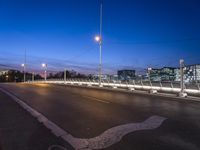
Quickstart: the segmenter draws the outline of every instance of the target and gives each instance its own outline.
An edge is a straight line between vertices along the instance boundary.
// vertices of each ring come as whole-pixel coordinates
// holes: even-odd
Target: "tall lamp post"
[[[25,63],[21,64],[21,66],[23,69],[24,78],[24,82],[26,82],[26,50],[25,48],[24,55],[24,62]]]
[[[101,79],[102,81],[102,40],[101,36],[96,36],[95,39],[98,43],[99,41],[99,86],[101,86],[101,81],[102,83]]]
[[[102,84],[101,86],[102,78],[102,17],[103,5],[101,0],[100,9],[100,34],[96,36],[95,37],[95,41],[99,43],[99,85],[101,88]]]
[[[47,64],[43,63],[42,66],[44,69],[44,79],[46,82],[47,78]]]
[[[152,68],[148,68],[148,75],[149,83],[151,80],[151,76],[150,78],[151,74]]]
[[[64,84],[66,84],[66,67],[64,70]]]
[[[152,87],[151,78],[151,74],[152,68],[148,68],[148,77],[151,88]]]
[[[187,93],[185,93],[184,88],[184,65],[185,67],[184,61],[182,58],[180,61],[180,90],[181,88],[179,95],[181,97],[187,97]]]
[[[24,62],[23,64],[21,64],[22,69],[23,67],[23,72],[24,78],[23,76],[24,79],[23,80],[25,83],[26,79],[25,66]]]

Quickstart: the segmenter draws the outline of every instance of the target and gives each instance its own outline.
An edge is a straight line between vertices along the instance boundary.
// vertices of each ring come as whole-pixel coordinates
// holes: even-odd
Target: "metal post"
[[[64,74],[64,82],[66,85],[66,69],[65,67]]]
[[[47,78],[47,64],[43,64],[44,70],[45,68],[44,73],[44,79],[46,82]]]
[[[148,68],[148,77],[150,85],[152,88],[151,78],[151,76],[150,78],[152,68]]]
[[[100,42],[99,43],[100,57],[99,72],[99,86],[101,86],[102,78],[101,79],[102,75],[102,17],[103,5],[101,0],[100,9]]]
[[[160,86],[162,89],[162,84],[160,80]]]
[[[184,92],[184,87],[185,89],[184,84],[184,61],[182,58],[180,61],[180,81],[181,79],[180,84],[180,88],[181,90],[179,94],[180,97],[187,97],[187,93]]]
[[[181,75],[180,79],[180,83],[181,93],[183,93],[184,89],[184,70],[183,72],[184,65],[184,61],[182,58],[180,61],[180,77]]]
[[[196,64],[194,70],[195,68],[195,82],[197,82],[197,67]]]
[[[23,67],[23,82],[25,82],[25,64]]]
[[[102,78],[102,46],[100,41],[100,58],[99,71],[99,86],[101,86]]]
[[[171,82],[171,87],[173,90],[174,87],[172,81]]]
[[[34,82],[34,71],[32,74],[32,82]]]
[[[143,87],[143,82],[141,77],[141,84]]]
[[[45,67],[45,73],[44,71],[45,75],[45,82],[47,78],[46,75],[47,72]]]
[[[26,50],[25,48],[24,59],[24,64],[23,68],[24,74],[24,82],[26,82]]]

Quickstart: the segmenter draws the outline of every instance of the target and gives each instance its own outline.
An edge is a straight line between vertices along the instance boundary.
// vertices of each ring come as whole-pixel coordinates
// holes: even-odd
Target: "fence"
[[[175,93],[177,94],[181,92],[180,83],[178,82],[159,82],[141,81],[143,80],[137,81],[116,81],[102,80],[101,86],[105,87],[116,88],[120,88],[132,90],[141,90],[148,91],[152,93],[162,92],[167,93]],[[60,84],[81,85],[90,86],[99,86],[99,82],[98,80],[80,79],[65,79],[67,80],[59,79],[47,79],[49,80],[44,81],[46,80],[29,81],[29,83],[41,83]],[[188,95],[199,96],[200,96],[200,88],[199,83],[191,83],[189,84],[184,84],[184,92],[188,94]]]

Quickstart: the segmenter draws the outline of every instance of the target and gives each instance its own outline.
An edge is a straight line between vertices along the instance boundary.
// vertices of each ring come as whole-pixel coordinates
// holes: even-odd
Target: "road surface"
[[[200,102],[187,101],[185,100],[169,98],[158,96],[147,95],[101,89],[70,86],[64,86],[44,84],[1,84],[0,87],[1,87],[11,92],[30,106],[45,116],[74,137],[85,139],[96,137],[100,135],[105,131],[121,125],[142,122],[152,116],[158,116],[166,118],[162,124],[158,128],[150,130],[142,130],[130,133],[126,135],[118,142],[108,147],[104,148],[106,150],[171,150],[200,150]]]
[[[67,149],[68,150],[72,150],[71,146],[63,140],[61,138],[57,138],[56,136],[51,133],[51,131],[46,128],[34,118],[25,110],[20,106],[11,98],[7,95],[4,93],[0,91],[0,150],[53,150],[48,148],[57,146],[61,147],[66,147]]]

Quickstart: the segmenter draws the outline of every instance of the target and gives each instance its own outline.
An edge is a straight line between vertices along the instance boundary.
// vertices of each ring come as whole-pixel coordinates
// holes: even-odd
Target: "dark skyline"
[[[99,33],[99,0],[13,0],[0,0],[0,64],[13,67],[19,67],[23,61],[25,47],[27,50],[27,65],[30,70],[41,70],[40,64],[44,62],[48,64],[50,70],[61,70],[64,68],[79,70],[83,72],[93,72],[98,70],[99,52],[98,45],[94,40],[94,36]],[[104,72],[112,72],[112,70],[127,68],[140,68],[170,66],[178,66],[178,62],[180,58],[184,58],[187,64],[200,63],[200,8],[200,2],[197,0],[161,0],[144,0],[140,1],[128,0],[104,0],[103,5],[103,67]]]

